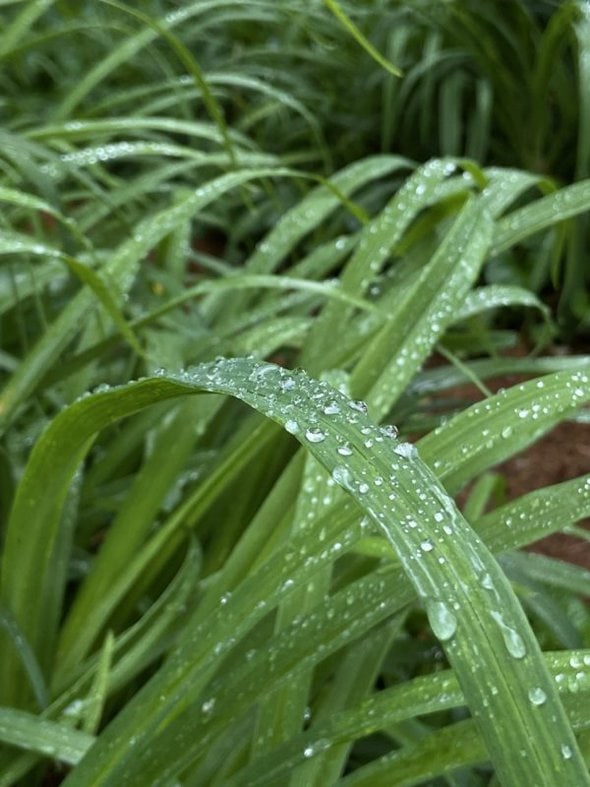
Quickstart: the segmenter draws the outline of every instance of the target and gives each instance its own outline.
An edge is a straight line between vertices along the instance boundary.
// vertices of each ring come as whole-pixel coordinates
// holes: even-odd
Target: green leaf
[[[41,718],[29,713],[11,708],[0,707],[0,739],[3,743],[22,748],[71,765],[77,764],[95,741],[94,737],[84,732],[73,729],[67,725]]]
[[[394,442],[369,420],[362,408],[326,384],[311,381],[301,373],[291,373],[270,365],[237,359],[198,367],[179,376],[147,380],[88,398],[62,412],[35,450],[15,503],[15,512],[25,505],[30,513],[35,512],[35,481],[44,462],[55,462],[51,449],[59,443],[61,456],[68,456],[55,482],[55,493],[66,485],[96,429],[151,402],[200,390],[233,394],[277,420],[296,436],[331,473],[335,481],[350,493],[392,545],[420,598],[424,601],[434,633],[440,638],[484,738],[489,755],[502,778],[514,784],[553,784],[552,773],[569,773],[578,784],[588,783],[588,774],[578,754],[576,743],[530,627],[503,573],[410,444]],[[173,775],[182,764],[170,760],[169,746],[162,747],[167,736],[190,730],[186,713],[191,705],[175,696],[197,653],[180,648],[155,681],[134,699],[68,780],[70,784],[87,784],[98,777],[106,785],[143,771],[149,760],[158,773]],[[20,620],[30,603],[31,570],[17,577],[6,562],[3,575],[4,598]],[[138,742],[129,758],[126,725],[132,724]],[[34,559],[43,567],[43,544],[30,551],[29,567]],[[543,691],[544,704],[531,706],[529,691]],[[12,525],[8,532],[7,555],[16,536]],[[164,725],[167,732],[160,743],[153,734]],[[55,527],[50,516],[44,528],[46,538]],[[564,759],[559,746],[567,746],[573,757]],[[475,676],[471,668],[477,657],[482,670]],[[349,446],[351,453],[347,459],[337,449]],[[419,521],[414,519],[416,506],[422,511]]]

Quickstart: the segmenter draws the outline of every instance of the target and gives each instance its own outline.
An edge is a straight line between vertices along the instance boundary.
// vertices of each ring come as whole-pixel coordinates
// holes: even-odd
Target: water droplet
[[[383,426],[380,430],[383,435],[388,438],[393,439],[397,439],[399,432],[396,426],[392,424],[388,424]]]
[[[481,582],[482,587],[488,590],[495,590],[493,579],[489,573],[485,573],[482,577]]]
[[[296,434],[299,430],[299,424],[294,419],[290,419],[285,422],[284,427],[286,431],[292,434]]]
[[[348,406],[352,409],[362,413],[367,413],[368,410],[367,405],[364,401],[359,400],[355,401],[356,400],[352,400],[348,402]]]
[[[407,459],[411,459],[417,456],[417,450],[414,445],[410,443],[405,442],[399,444],[394,448],[394,452],[399,455]]]
[[[359,493],[364,494],[366,494],[369,490],[369,486],[367,483],[363,482],[361,484],[360,482],[358,489]]]
[[[453,637],[457,629],[457,618],[445,603],[439,600],[428,600],[426,604],[426,610],[429,622],[433,632],[437,638],[443,642],[447,641]]]
[[[202,713],[207,715],[211,713],[212,712],[216,702],[215,698],[211,698],[203,703],[201,707]]]
[[[526,655],[526,647],[523,640],[516,630],[509,626],[505,621],[501,613],[492,610],[491,615],[501,629],[505,645],[508,651],[514,658],[521,659]]]
[[[334,402],[332,402],[324,408],[323,412],[327,415],[332,415],[340,413],[340,407]]]
[[[332,471],[331,475],[334,481],[345,488],[349,490],[353,489],[353,479],[349,469],[343,466],[336,466]]]
[[[324,441],[327,435],[318,428],[311,428],[306,430],[305,436],[308,441],[312,443],[319,443]]]
[[[528,695],[529,699],[533,705],[539,706],[544,704],[546,702],[547,696],[543,689],[539,687],[534,687],[529,690]]]
[[[570,746],[566,744],[562,744],[561,747],[561,752],[563,759],[568,760],[572,758],[573,754],[573,752]]]
[[[424,541],[420,544],[422,551],[427,552],[431,552],[434,548],[433,544],[429,541]]]
[[[337,448],[337,451],[340,455],[345,456],[349,456],[353,454],[353,450],[352,449],[348,443],[345,443]]]
[[[313,756],[314,754],[314,750],[313,746],[308,746],[303,750],[303,755],[305,758],[309,758]]]

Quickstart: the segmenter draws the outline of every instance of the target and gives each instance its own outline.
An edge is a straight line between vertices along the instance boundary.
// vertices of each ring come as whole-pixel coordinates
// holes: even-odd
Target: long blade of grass
[[[285,776],[298,764],[307,760],[313,763],[340,743],[361,738],[391,726],[403,720],[460,707],[465,701],[455,675],[449,670],[432,675],[415,678],[401,685],[382,690],[363,700],[355,707],[347,709],[332,717],[312,725],[310,729],[249,764],[235,775],[230,784],[247,786],[270,784]],[[590,651],[575,651],[568,653],[545,653],[544,657],[553,675],[560,678],[556,682],[562,695],[588,694],[590,687],[587,677],[579,678],[580,666],[590,662]],[[476,734],[472,739],[477,742],[480,761],[486,759],[485,748],[481,748],[481,738]],[[390,778],[394,779],[397,775],[392,768]],[[434,751],[434,760],[440,762]],[[435,775],[441,772],[434,770]]]
[[[388,61],[368,40],[345,12],[336,0],[324,0],[325,4],[346,29],[369,55],[383,68],[391,75],[397,77],[403,76],[401,70]]]
[[[33,751],[46,757],[51,757],[71,765],[76,764],[84,755],[95,741],[94,736],[72,728],[63,723],[47,720],[26,712],[11,708],[0,708],[0,739],[4,743],[23,748],[29,751]]]
[[[119,418],[155,400],[203,389],[236,395],[283,424],[332,472],[334,480],[353,496],[391,543],[418,594],[425,604],[434,633],[440,638],[484,738],[490,756],[502,778],[514,784],[554,784],[557,774],[570,774],[577,784],[590,783],[564,712],[542,660],[539,647],[503,573],[410,445],[391,442],[356,405],[326,384],[312,382],[301,373],[290,373],[276,367],[237,359],[199,367],[177,378],[147,380],[111,393],[99,394],[67,409],[54,423],[53,431],[67,431],[70,449],[56,485],[56,499],[84,454],[96,429],[112,420],[115,401]],[[105,784],[144,768],[148,762],[171,775],[176,768],[151,736],[148,750],[137,745],[130,761],[126,745],[125,718],[147,713],[142,701],[147,689],[136,697],[68,780],[70,784],[87,784],[98,777]],[[181,648],[156,681],[160,710],[141,724],[136,737],[141,740],[153,725],[160,726],[173,708],[177,722],[167,729],[171,732],[186,715],[169,694],[161,695],[161,683],[169,674],[175,686],[188,666]],[[17,577],[6,564],[5,600],[21,618],[24,604],[29,605],[29,576]],[[40,462],[47,460],[54,436],[32,454],[29,476],[17,494],[15,509],[25,506],[29,509]],[[544,702],[531,708],[529,691],[543,692]],[[79,411],[83,410],[85,429],[70,430],[68,421],[80,422]],[[351,453],[345,463],[337,449],[347,445]],[[420,523],[413,518],[416,505],[424,511]],[[475,678],[471,666],[479,662],[481,673]],[[564,759],[560,746],[567,746],[572,756]]]
[[[449,490],[456,491],[480,472],[502,461],[530,444],[565,417],[576,412],[590,397],[588,366],[578,371],[563,371],[514,386],[473,405],[424,437],[418,443],[421,455],[443,481]],[[472,425],[477,417],[478,429],[475,434]]]

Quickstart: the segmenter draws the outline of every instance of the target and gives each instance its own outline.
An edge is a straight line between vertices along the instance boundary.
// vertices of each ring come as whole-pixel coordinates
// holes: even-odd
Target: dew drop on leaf
[[[524,658],[526,654],[526,647],[522,638],[515,629],[514,629],[505,622],[502,614],[496,611],[492,611],[491,615],[501,629],[505,645],[510,655],[518,659]]]
[[[332,471],[332,477],[334,481],[346,489],[351,490],[353,487],[353,481],[352,476],[348,468],[341,466],[336,466]]]
[[[449,608],[446,603],[439,600],[428,600],[426,604],[426,611],[431,628],[436,637],[443,642],[450,640],[454,635],[457,629],[457,619],[455,615]]]
[[[529,699],[533,705],[539,706],[544,704],[547,698],[547,696],[543,689],[539,687],[532,687],[528,693]]]
[[[399,444],[394,448],[394,452],[399,455],[407,459],[413,459],[417,454],[417,450],[415,446],[410,443],[405,442]]]
[[[327,435],[318,428],[311,428],[306,430],[305,436],[308,441],[312,443],[319,443],[324,441]]]

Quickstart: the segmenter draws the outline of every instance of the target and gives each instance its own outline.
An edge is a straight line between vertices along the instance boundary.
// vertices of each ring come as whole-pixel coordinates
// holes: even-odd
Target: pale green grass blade
[[[564,589],[581,596],[586,597],[590,594],[590,571],[562,560],[551,558],[541,554],[520,552],[509,555],[509,562],[511,566],[526,574],[530,578],[553,587]]]
[[[334,299],[365,311],[372,312],[384,318],[379,306],[340,289],[339,281],[335,279],[319,282],[289,276],[285,277],[260,274],[242,274],[238,273],[222,278],[203,281],[193,287],[186,289],[179,295],[162,306],[151,318],[162,315],[196,297],[207,294],[237,290],[262,289],[279,290],[293,290],[320,295],[328,299]]]
[[[473,522],[474,528],[493,553],[499,553],[525,546],[544,537],[571,527],[575,522],[590,516],[590,476],[584,476],[568,481],[535,490],[476,518]],[[366,554],[392,558],[395,554],[383,539],[371,539],[365,538],[354,548]]]
[[[454,771],[486,762],[485,748],[478,734],[476,725],[470,720],[465,720],[435,731],[414,745],[407,746],[370,764],[359,769],[338,782],[343,785],[363,785],[363,787],[389,787],[393,780],[396,785],[408,787],[423,784],[426,779],[430,780],[438,775],[451,776]],[[572,723],[577,732],[579,731],[580,745],[587,757],[589,736],[582,713],[572,711]],[[570,751],[566,746],[562,753],[566,760],[570,755]],[[570,703],[564,702],[568,708]]]
[[[535,174],[514,169],[490,167],[485,169],[485,174],[489,181],[482,194],[482,198],[491,214],[495,217],[501,216],[509,206],[518,200],[525,193],[533,187],[540,188],[544,191],[555,191],[555,184]]]
[[[147,380],[117,391],[96,396],[64,411],[62,427],[83,408],[87,430],[94,431],[113,417],[111,408],[100,407],[102,402],[118,401],[119,416],[153,400],[186,393],[200,385],[218,392],[234,393],[264,411],[269,407],[273,417],[283,422],[334,474],[334,479],[355,497],[393,545],[419,596],[424,599],[433,629],[443,642],[447,656],[457,671],[468,702],[476,716],[491,758],[498,770],[516,784],[529,784],[533,772],[535,784],[553,784],[548,774],[569,772],[581,784],[588,783],[588,775],[578,755],[573,735],[543,663],[538,646],[502,572],[409,445],[391,443],[358,407],[352,410],[348,400],[333,389],[275,367],[237,360],[199,367],[176,381],[163,379]],[[142,702],[142,691],[92,753],[68,779],[72,785],[96,777],[120,780],[122,775],[146,767],[140,746],[136,746],[131,763],[121,747],[128,736],[116,731]],[[63,479],[67,479],[85,451],[89,437],[78,429]],[[165,674],[174,674],[175,685],[186,666],[180,649],[152,688],[160,695]],[[412,488],[421,490],[424,513],[421,524],[413,519],[414,506]],[[532,711],[528,691],[535,687],[542,690],[547,701]],[[154,766],[163,753],[151,736],[149,754]],[[351,444],[353,459],[344,464],[336,448]],[[479,661],[484,682],[470,672],[473,661]],[[556,742],[571,749],[573,756],[565,760]],[[164,708],[148,724],[161,723],[167,712]],[[176,706],[174,728],[186,716]],[[406,523],[404,527],[390,527],[392,512],[396,520]],[[456,537],[447,540],[440,519]],[[338,409],[342,416],[324,414],[323,408]],[[171,774],[171,762],[156,766]],[[140,740],[148,731],[135,729]],[[16,577],[10,577],[10,598]],[[373,465],[370,477],[367,472],[367,460]],[[505,708],[512,708],[509,724]],[[108,752],[106,762],[100,752]]]
[[[45,125],[28,130],[25,134],[26,138],[47,143],[51,142],[89,140],[94,143],[102,137],[109,141],[122,135],[129,136],[149,136],[151,131],[161,132],[166,135],[181,135],[189,137],[193,140],[213,142],[220,144],[224,141],[218,129],[213,123],[196,120],[188,120],[175,117],[157,116],[124,117],[103,117],[92,119],[79,119],[60,124]],[[232,128],[232,139],[235,144],[245,148],[252,147],[252,141]],[[188,146],[177,146],[188,155],[192,149]],[[108,155],[108,150],[103,150],[103,155]],[[147,145],[147,140],[142,140]]]
[[[26,253],[38,256],[62,258],[62,252],[54,247],[37,241],[29,236],[3,230],[0,233],[0,254],[5,255],[9,255],[21,253]]]
[[[159,215],[148,217],[141,222],[133,236],[123,243],[103,269],[113,287],[113,298],[120,300],[131,287],[138,268],[140,259],[164,237],[182,223],[228,191],[254,179],[292,174],[291,170],[277,169],[245,171],[221,176],[199,188],[178,205],[163,211]],[[5,386],[0,397],[0,428],[5,428],[15,416],[17,409],[32,392],[42,377],[80,331],[82,321],[95,304],[92,292],[82,291],[69,303],[31,351]]]
[[[410,161],[398,156],[373,156],[352,164],[335,174],[329,181],[333,188],[329,188],[328,184],[318,186],[309,193],[293,208],[284,214],[273,228],[257,246],[245,263],[245,268],[248,274],[268,274],[275,271],[287,255],[303,237],[313,230],[342,204],[342,197],[347,197],[356,190],[374,180],[393,174],[412,165]],[[229,300],[225,298],[222,303],[224,317],[233,316],[244,307],[247,302],[244,298]],[[352,290],[343,283],[343,288],[355,296],[365,293]],[[219,301],[214,301],[210,308],[214,310],[218,307]]]
[[[255,761],[236,774],[231,784],[247,786],[271,784],[287,774],[299,763],[309,760],[313,762],[339,743],[357,739],[393,725],[401,721],[462,706],[465,701],[455,676],[449,670],[436,674],[416,678],[401,685],[382,690],[361,702],[356,706],[320,722],[307,731]],[[590,651],[583,650],[566,653],[545,653],[544,657],[554,677],[561,693],[566,696],[580,693],[586,696],[590,691],[590,683],[587,676],[577,677],[582,668],[590,663]],[[482,759],[486,759],[485,749],[480,749]],[[395,770],[389,777],[395,779]]]
[[[80,760],[95,741],[94,736],[62,724],[11,708],[1,707],[0,712],[0,740],[5,743],[32,751],[44,756],[54,758],[67,764],[74,765]]]
[[[32,194],[0,185],[0,201],[9,203],[27,209],[37,211],[44,211],[63,222],[67,222],[67,218],[63,216],[55,208],[52,204]]]
[[[515,358],[511,357],[503,357],[491,359],[478,359],[468,362],[471,373],[481,379],[487,379],[499,376],[516,374],[531,375],[541,375],[564,370],[583,370],[590,367],[590,356],[581,355],[562,357],[556,356]],[[455,386],[465,381],[465,376],[463,372],[454,367],[447,366],[424,370],[417,375],[409,385],[406,393],[412,396],[427,394]]]
[[[432,733],[413,745],[409,745],[389,755],[385,755],[340,780],[339,784],[343,786],[355,785],[359,787],[389,787],[393,782],[400,787],[408,787],[433,780],[439,775],[448,776],[461,767],[483,765],[487,757],[485,747],[478,734],[475,724],[470,720],[460,721]]]
[[[128,61],[158,37],[159,33],[157,29],[149,27],[125,39],[90,70],[65,97],[54,113],[55,120],[62,120],[71,115],[73,111],[99,83],[104,80],[122,64]],[[193,18],[199,15],[234,7],[244,7],[249,16],[256,18],[256,12],[273,6],[271,4],[257,0],[202,0],[198,0],[173,11],[158,20],[158,24],[171,31],[178,26],[185,25]]]
[[[24,8],[0,34],[0,57],[3,57],[19,44],[19,41],[25,37],[39,16],[41,16],[56,0],[34,0],[31,2],[27,2]]]
[[[417,215],[427,207],[437,202],[446,189],[452,188],[454,192],[465,193],[470,188],[465,181],[458,186],[445,180],[456,170],[456,164],[450,160],[434,160],[425,165],[409,178],[379,214],[363,229],[356,247],[341,276],[341,288],[356,294],[366,292],[371,282],[379,273]],[[302,353],[301,360],[304,367],[314,373],[318,373],[327,368],[333,348],[332,336],[341,334],[345,343],[353,310],[345,310],[329,304],[316,321],[314,328]]]
[[[532,620],[539,637],[556,643],[557,648],[572,649],[583,647],[584,639],[582,632],[583,624],[560,602],[559,596],[563,594],[551,590],[550,582],[545,583],[534,578],[525,565],[519,564],[518,559],[519,553],[510,553],[502,556],[500,563],[508,576],[528,616]],[[583,597],[590,591],[590,583],[586,577],[585,589],[580,592]],[[547,563],[547,570],[551,571],[551,562]]]
[[[581,519],[590,516],[590,474],[566,482],[542,488],[503,505],[478,518],[474,526],[494,552],[501,552],[523,546],[553,533],[561,530]]]
[[[397,77],[402,76],[402,72],[381,54],[368,40],[345,12],[336,0],[324,0],[325,4],[347,30],[367,53],[383,68],[391,75]]]
[[[515,386],[472,406],[421,439],[418,443],[421,455],[443,481],[448,489],[456,491],[482,471],[500,462],[527,446],[565,417],[574,413],[590,399],[590,387],[587,366],[582,371],[560,372]],[[472,428],[477,421],[477,434]]]
[[[110,317],[120,333],[139,356],[143,356],[144,352],[135,334],[122,313],[115,299],[112,295],[108,280],[105,280],[100,271],[96,271],[76,259],[63,255],[62,258],[68,267],[83,284],[87,285]]]
[[[61,289],[65,284],[68,278],[68,274],[61,262],[52,259],[45,262],[35,263],[33,272],[27,264],[18,270],[9,271],[5,268],[0,271],[0,314],[5,314],[16,307],[27,299],[36,297],[50,285]]]
[[[376,338],[354,370],[351,382],[352,391],[364,397],[378,421],[383,419],[448,326],[456,317],[456,313],[477,276],[489,245],[492,224],[475,199],[466,205],[449,231],[430,262],[422,269],[411,286],[402,294],[396,310],[390,316],[390,321]]]
[[[557,191],[512,212],[500,220],[492,245],[492,253],[496,254],[516,244],[540,231],[586,211],[590,210],[590,180],[586,180],[562,188]]]
[[[108,688],[109,674],[111,670],[115,640],[112,632],[108,632],[102,647],[98,661],[96,672],[89,692],[86,698],[83,716],[82,730],[89,735],[95,735],[100,724]]]
[[[237,167],[237,159],[235,150],[230,137],[222,108],[215,97],[201,68],[188,47],[175,35],[170,31],[165,23],[161,24],[147,15],[113,0],[101,0],[99,1],[135,17],[157,33],[168,43],[194,80],[197,87],[201,92],[205,106],[212,120],[219,130],[232,168]]]
[[[476,288],[467,294],[458,312],[457,319],[462,320],[476,315],[486,310],[506,306],[524,306],[538,309],[545,317],[549,318],[549,309],[535,294],[524,288],[512,285],[490,285]]]

